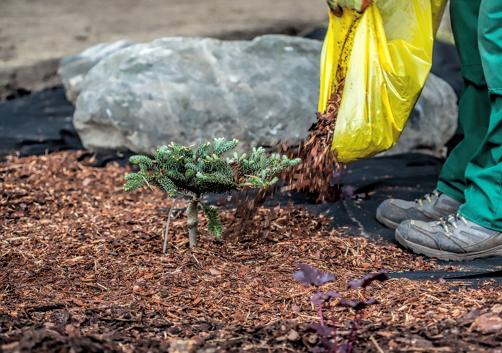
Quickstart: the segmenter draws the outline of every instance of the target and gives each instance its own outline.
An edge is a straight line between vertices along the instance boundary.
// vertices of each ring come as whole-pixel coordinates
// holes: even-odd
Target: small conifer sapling
[[[208,231],[218,237],[222,234],[222,225],[216,209],[200,200],[205,193],[220,193],[247,188],[265,189],[275,184],[278,180],[278,176],[286,169],[299,163],[300,159],[290,159],[285,156],[277,154],[269,154],[262,148],[255,148],[249,153],[240,154],[235,152],[231,158],[226,157],[228,153],[236,148],[238,141],[234,140],[216,139],[212,142],[193,146],[185,146],[173,143],[159,148],[151,156],[141,155],[135,155],[130,158],[130,163],[139,167],[139,171],[127,174],[125,180],[124,191],[131,191],[146,186],[156,186],[163,190],[173,199],[182,198],[189,200],[187,211],[187,225],[189,236],[190,247],[196,247],[198,238],[198,213],[201,208],[208,221]]]

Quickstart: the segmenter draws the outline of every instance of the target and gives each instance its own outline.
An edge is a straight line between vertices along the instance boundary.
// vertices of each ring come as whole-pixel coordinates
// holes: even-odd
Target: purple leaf
[[[337,353],[337,347],[335,335],[335,328],[328,325],[319,324],[319,323],[308,325],[308,329],[312,330],[320,337],[315,348],[310,350],[312,352],[330,352]]]
[[[352,186],[348,185],[341,187],[342,197],[345,200],[352,200],[356,198],[356,188]]]
[[[351,353],[352,349],[350,344],[348,343],[343,343],[345,344],[341,344],[339,349],[338,353]]]
[[[313,323],[308,326],[308,329],[312,330],[320,336],[323,337],[328,338],[332,337],[334,332],[333,328],[327,325],[323,325],[318,323]]]
[[[342,299],[338,304],[338,306],[349,308],[354,309],[352,310],[358,311],[362,310],[372,305],[377,304],[377,301],[374,299],[370,299],[367,301],[358,301],[346,300]]]
[[[346,174],[346,170],[342,168],[336,168],[333,172],[330,179],[330,186],[332,186],[333,187],[341,184],[342,179]]]
[[[374,305],[379,303],[378,302],[376,299],[372,298],[370,299],[366,302],[367,307],[368,306]]]
[[[380,272],[369,274],[360,279],[354,280],[351,281],[348,286],[349,288],[354,289],[365,288],[369,286],[372,282],[377,281],[383,282],[388,280],[389,278],[386,271],[380,271]]]
[[[336,280],[336,276],[334,274],[328,273],[323,272],[317,269],[305,264],[299,264],[298,266],[300,270],[294,273],[293,276],[295,280],[304,284],[307,285],[321,286],[322,285]]]
[[[340,298],[340,294],[334,291],[330,291],[326,292],[322,292],[314,293],[312,297],[311,301],[314,305],[319,306],[329,302],[333,299]]]

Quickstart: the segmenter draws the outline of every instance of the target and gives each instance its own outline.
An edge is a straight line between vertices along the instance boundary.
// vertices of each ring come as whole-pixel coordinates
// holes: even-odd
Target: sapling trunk
[[[187,221],[189,236],[189,243],[191,249],[197,246],[198,234],[198,216],[199,196],[194,196],[190,202],[187,211]]]
[[[176,204],[176,199],[174,199],[169,212],[167,221],[165,225],[164,231],[163,242],[163,254],[166,254],[167,252],[168,240],[168,236],[169,232],[170,224]]]

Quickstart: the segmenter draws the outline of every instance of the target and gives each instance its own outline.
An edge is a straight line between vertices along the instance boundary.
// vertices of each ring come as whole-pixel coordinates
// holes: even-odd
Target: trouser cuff
[[[472,212],[469,208],[462,205],[459,211],[459,214],[468,220],[476,224],[485,228],[499,232],[502,232],[502,226],[497,224],[494,224],[484,219],[480,219],[479,215],[476,215],[476,212]]]
[[[465,203],[465,198],[463,193],[451,187],[445,183],[441,181],[438,181],[437,188],[438,191],[447,195],[448,196],[461,203]]]

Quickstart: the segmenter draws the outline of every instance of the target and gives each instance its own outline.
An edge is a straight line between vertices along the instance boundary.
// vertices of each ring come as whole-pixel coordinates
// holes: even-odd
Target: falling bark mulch
[[[104,168],[93,168],[83,152],[61,152],[45,156],[21,158],[10,157],[0,165],[0,352],[300,352],[315,351],[318,338],[307,326],[318,319],[309,299],[315,290],[295,282],[292,275],[299,263],[306,263],[336,274],[337,281],[322,288],[334,289],[355,298],[374,297],[380,303],[366,310],[363,327],[358,338],[355,352],[501,352],[502,291],[496,284],[486,283],[476,288],[457,283],[398,280],[372,285],[367,294],[347,291],[346,285],[349,280],[377,270],[402,271],[439,269],[435,262],[413,255],[391,244],[344,236],[345,229],[331,229],[331,220],[310,214],[298,207],[257,208],[252,226],[233,234],[234,213],[230,210],[220,211],[227,230],[224,240],[215,239],[204,230],[205,219],[201,216],[201,237],[199,249],[189,250],[182,203],[171,224],[168,254],[162,255],[162,227],[172,202],[157,191],[144,190],[132,193],[122,192],[123,176],[128,170],[112,163]],[[336,317],[341,338],[347,336],[352,314],[339,308],[333,308],[330,315]]]

